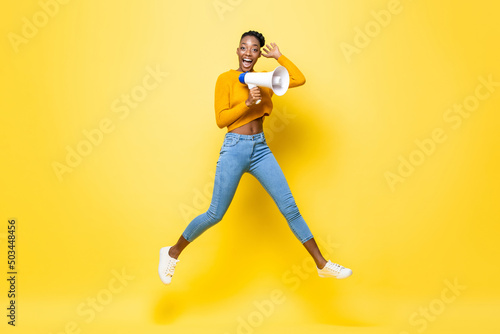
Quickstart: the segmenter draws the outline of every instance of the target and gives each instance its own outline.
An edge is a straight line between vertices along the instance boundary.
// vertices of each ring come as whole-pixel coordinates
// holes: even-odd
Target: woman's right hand
[[[259,87],[257,86],[249,90],[249,93],[248,98],[245,102],[248,107],[249,107],[254,104],[259,100],[261,100],[261,92]]]

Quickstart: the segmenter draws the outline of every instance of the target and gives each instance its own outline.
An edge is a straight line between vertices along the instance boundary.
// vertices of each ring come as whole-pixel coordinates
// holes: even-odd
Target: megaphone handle
[[[248,85],[247,83],[249,89],[251,89],[255,87],[256,87],[256,85],[248,83]],[[257,100],[255,103],[255,104],[259,104],[261,101],[262,100]]]

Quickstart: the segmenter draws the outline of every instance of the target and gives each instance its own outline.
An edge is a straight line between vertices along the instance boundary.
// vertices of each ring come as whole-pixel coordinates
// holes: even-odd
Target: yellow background
[[[499,125],[500,87],[496,87],[456,129],[444,119],[449,109],[474,95],[482,77],[500,82],[499,5],[491,1],[401,1],[388,24],[377,31],[372,11],[378,12],[396,4],[390,1],[228,1],[73,1],[53,7],[45,23],[39,1],[24,1],[2,6],[1,15],[1,221],[1,261],[7,277],[7,219],[17,219],[18,298],[17,327],[6,325],[7,283],[1,278],[2,328],[19,333],[196,333],[489,333],[498,332],[499,286]],[[354,275],[346,280],[320,279],[270,197],[253,177],[245,174],[224,220],[201,236],[182,254],[171,286],[164,286],[157,276],[158,250],[174,243],[192,218],[208,208],[216,162],[225,131],[216,127],[213,108],[214,82],[220,73],[239,67],[235,51],[242,33],[250,29],[260,31],[302,70],[307,84],[274,99],[274,112],[265,122],[270,146],[283,169],[301,211],[328,258],[353,269]],[[397,173],[401,158],[419,157],[416,141],[430,139],[435,128],[441,128],[445,137],[411,174],[391,187],[386,179],[387,172]],[[72,170],[57,178],[53,163],[66,164],[67,149],[86,144],[85,132],[98,128],[105,119],[113,127]],[[139,92],[149,69],[167,73],[128,114],[114,112],[124,96]],[[340,45],[355,45],[357,29],[372,28],[369,44],[347,58]],[[23,18],[41,24],[37,32],[15,47],[8,38],[23,35]],[[262,57],[254,69],[272,71],[278,62]],[[454,296],[446,282],[458,282],[462,289]],[[126,273],[124,281],[116,281],[116,272]],[[426,308],[432,310],[428,319],[420,315]]]

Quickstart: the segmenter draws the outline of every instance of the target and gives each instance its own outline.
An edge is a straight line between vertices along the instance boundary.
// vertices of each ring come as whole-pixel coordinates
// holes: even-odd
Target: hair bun
[[[264,36],[260,33],[256,31],[252,30],[246,31],[248,32],[243,33],[240,40],[244,38],[246,36],[252,36],[258,39],[261,48],[262,47],[265,45],[265,40]]]

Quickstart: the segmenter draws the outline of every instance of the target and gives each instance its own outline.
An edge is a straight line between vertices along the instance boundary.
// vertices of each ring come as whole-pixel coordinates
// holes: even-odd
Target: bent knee
[[[284,217],[288,220],[293,220],[301,216],[301,215],[297,206],[295,202],[293,201],[294,202],[289,202],[279,207],[280,211]]]
[[[208,217],[211,224],[212,225],[213,225],[221,221],[225,213],[226,212],[214,212],[210,210],[209,209],[206,213],[207,217]]]

